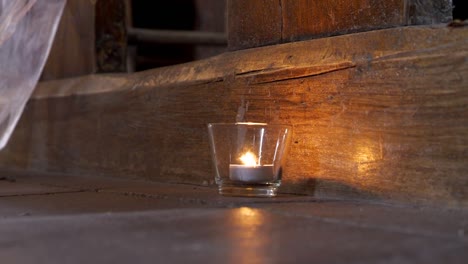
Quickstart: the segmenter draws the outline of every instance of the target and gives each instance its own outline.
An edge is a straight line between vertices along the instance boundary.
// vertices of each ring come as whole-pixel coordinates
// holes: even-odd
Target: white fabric
[[[36,85],[46,61],[66,0],[0,0],[0,150],[5,146],[22,112],[27,101]]]

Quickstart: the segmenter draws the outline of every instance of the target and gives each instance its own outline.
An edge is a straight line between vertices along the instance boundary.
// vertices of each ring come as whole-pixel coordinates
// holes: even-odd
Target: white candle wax
[[[272,164],[268,165],[260,165],[258,166],[246,165],[230,164],[229,167],[230,179],[234,181],[239,181],[251,183],[258,183],[269,182],[274,181],[276,177],[274,173]]]

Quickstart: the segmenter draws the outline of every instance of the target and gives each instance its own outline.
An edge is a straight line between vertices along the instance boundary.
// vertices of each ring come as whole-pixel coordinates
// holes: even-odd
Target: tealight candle
[[[230,179],[234,181],[240,181],[250,183],[261,183],[273,181],[275,177],[274,176],[273,165],[250,166],[246,165],[230,164],[229,169]]]
[[[275,176],[272,164],[262,165],[258,164],[257,160],[254,154],[250,152],[248,152],[243,155],[240,158],[243,164],[229,164],[229,171],[230,179],[234,181],[239,181],[249,183],[259,183],[270,182],[275,180]]]

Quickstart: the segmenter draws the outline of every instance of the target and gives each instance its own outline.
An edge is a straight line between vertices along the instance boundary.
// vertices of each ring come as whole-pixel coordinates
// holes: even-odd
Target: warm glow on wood
[[[256,166],[257,164],[257,158],[251,151],[247,152],[240,157],[240,159],[244,165],[251,166]]]

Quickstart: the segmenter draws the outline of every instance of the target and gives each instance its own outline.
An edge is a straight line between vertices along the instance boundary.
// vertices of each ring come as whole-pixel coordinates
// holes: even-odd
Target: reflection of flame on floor
[[[242,207],[237,210],[236,209],[233,215],[234,221],[238,224],[244,227],[251,227],[255,225],[258,225],[262,224],[262,220],[263,216],[258,210],[259,209],[255,209],[247,207]]]
[[[267,244],[272,243],[267,232],[271,228],[270,223],[261,210],[247,207],[242,207],[231,211],[230,212],[230,219],[233,223],[234,228],[228,232],[231,234],[230,239],[233,244],[232,259],[232,263],[263,263],[267,262],[265,258],[266,255],[261,252],[262,249],[267,248]]]

